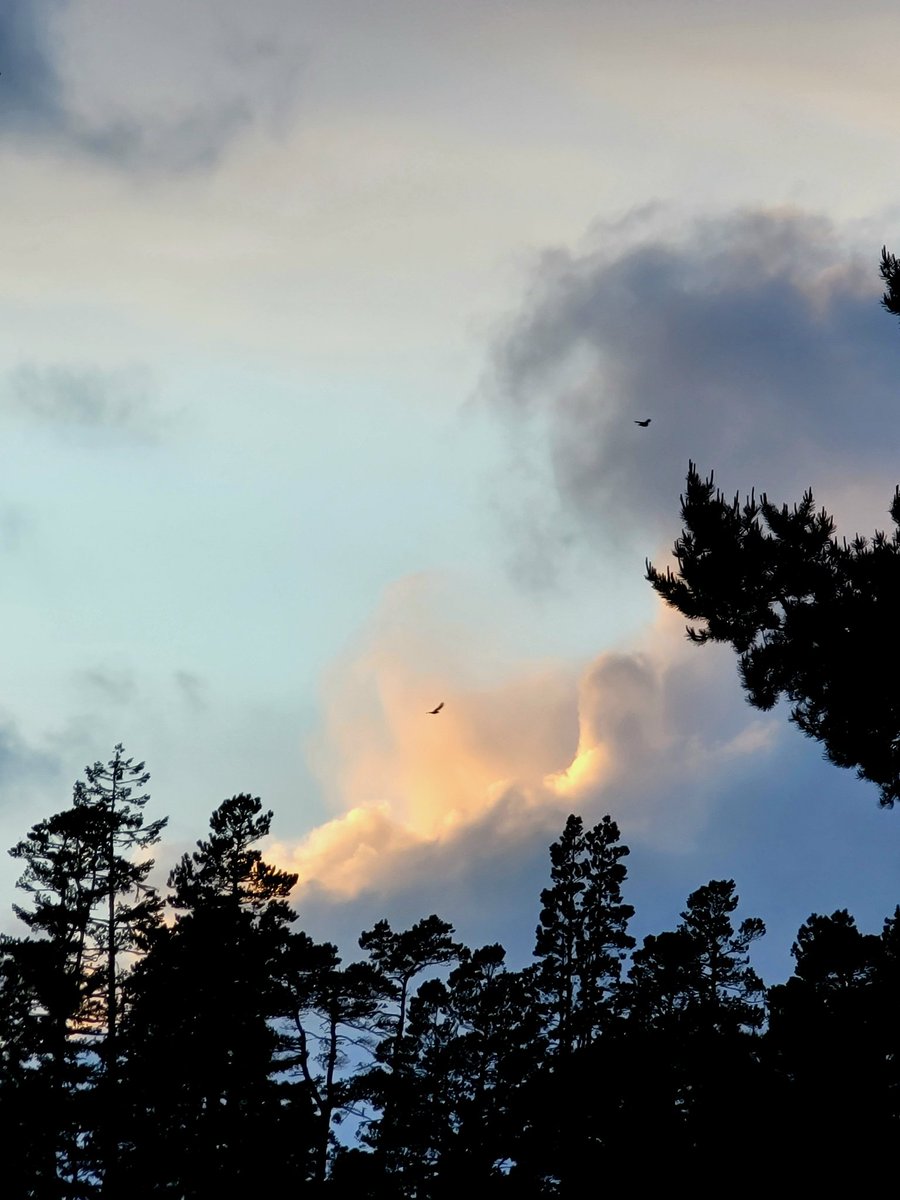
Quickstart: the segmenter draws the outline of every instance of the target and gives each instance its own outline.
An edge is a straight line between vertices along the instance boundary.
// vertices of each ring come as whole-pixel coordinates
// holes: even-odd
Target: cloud
[[[131,670],[100,668],[77,672],[75,678],[76,683],[80,690],[90,692],[103,703],[114,707],[118,710],[133,703],[138,692],[138,684],[135,676]]]
[[[569,812],[577,811],[590,821],[610,811],[626,835],[670,850],[687,848],[705,823],[721,775],[741,761],[764,754],[776,743],[780,722],[757,716],[741,701],[730,656],[699,654],[680,637],[681,628],[666,611],[634,650],[602,654],[581,669],[566,663],[508,664],[497,658],[486,669],[484,645],[447,615],[436,617],[436,588],[422,575],[396,586],[362,642],[334,669],[325,689],[324,724],[315,746],[314,761],[323,784],[338,813],[295,844],[275,843],[269,852],[283,867],[299,872],[301,893],[346,900],[366,891],[386,894],[437,877],[462,876],[476,865],[557,834]],[[427,712],[441,698],[446,706],[436,717]]]
[[[35,782],[44,782],[58,773],[60,765],[57,756],[29,744],[21,735],[15,725],[9,718],[3,717],[0,721],[0,792],[3,798],[0,805],[4,810],[13,806],[13,798],[22,786]]]
[[[152,377],[146,369],[132,367],[105,370],[80,367],[42,367],[23,365],[9,373],[7,384],[7,409],[34,421],[61,429],[106,430],[141,441],[154,441],[162,427],[162,419],[157,407]]]
[[[4,850],[18,843],[35,823],[67,804],[67,792],[63,785],[62,760],[52,749],[25,735],[15,720],[4,712],[0,714],[0,846]],[[0,889],[6,895],[11,895],[16,882],[22,873],[22,864],[0,852]],[[6,911],[0,910],[0,932],[21,936],[23,929],[7,905]]]
[[[208,708],[208,700],[206,694],[206,685],[204,679],[199,675],[193,672],[185,670],[176,670],[173,676],[176,687],[185,704],[194,711],[202,711]]]
[[[845,470],[896,473],[889,440],[872,435],[893,419],[900,366],[900,336],[879,306],[878,245],[861,256],[849,251],[836,227],[820,217],[793,211],[749,211],[695,221],[678,232],[665,229],[665,211],[656,206],[636,212],[631,220],[593,229],[589,246],[581,251],[555,250],[542,255],[528,296],[497,343],[489,402],[516,435],[528,465],[532,498],[518,524],[523,555],[533,578],[553,576],[552,564],[565,552],[565,536],[632,539],[637,530],[650,545],[673,530],[689,458],[718,475],[726,487],[767,490],[773,498],[795,499]],[[634,420],[652,418],[647,430],[634,425]]]
[[[779,737],[779,726],[773,718],[751,714],[741,701],[730,654],[700,654],[684,641],[682,624],[663,610],[657,621],[633,651],[600,653],[583,672],[578,687],[579,737],[577,749],[569,765],[544,780],[545,786],[576,811],[599,815],[610,807],[625,833],[653,845],[686,848],[703,827],[723,776],[743,759],[773,750]],[[672,803],[677,805],[678,820],[671,822]]]
[[[35,521],[30,511],[21,505],[14,503],[5,503],[0,500],[0,549],[9,554],[19,551],[26,543],[35,530]]]
[[[35,0],[6,0],[0,30],[0,60],[2,67],[0,78],[0,130],[20,132],[25,131],[36,132],[52,127],[60,120],[61,88],[55,63],[52,31],[53,23],[65,9],[67,0],[54,0],[39,5]]]
[[[48,6],[31,0],[8,0],[0,40],[3,64],[0,112],[0,134],[77,153],[131,172],[181,173],[213,167],[241,134],[256,127],[272,135],[284,128],[294,112],[303,52],[291,30],[290,7],[276,0],[254,5],[252,14],[238,3],[200,1],[188,7],[165,0],[149,5],[133,0],[88,5],[55,0]]]

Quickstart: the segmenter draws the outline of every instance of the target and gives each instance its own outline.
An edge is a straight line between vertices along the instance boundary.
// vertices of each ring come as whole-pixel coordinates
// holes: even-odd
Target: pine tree
[[[827,759],[878,785],[880,805],[890,808],[900,795],[900,644],[896,638],[895,615],[900,605],[900,488],[889,505],[894,532],[838,541],[833,520],[824,510],[817,511],[810,490],[791,508],[773,504],[765,496],[727,501],[715,487],[712,474],[704,481],[691,462],[680,507],[684,528],[673,549],[678,569],[661,571],[647,562],[647,577],[658,594],[691,622],[686,631],[693,643],[719,642],[730,644],[739,657],[740,678],[752,706],[769,711],[783,696],[791,703],[790,718],[806,735],[822,743]]]
[[[9,853],[28,864],[17,886],[31,893],[33,908],[13,907],[32,932],[48,937],[64,949],[68,971],[82,988],[83,998],[79,1019],[81,1030],[103,1037],[105,1069],[114,1075],[116,1029],[119,1009],[121,957],[138,951],[143,939],[158,920],[161,905],[155,890],[145,882],[155,863],[143,853],[158,841],[167,819],[145,822],[142,811],[150,796],[134,793],[150,780],[143,763],[125,759],[121,743],[108,763],[85,768],[86,779],[75,782],[72,807],[38,824]]]
[[[624,958],[634,943],[626,928],[634,910],[621,899],[628,848],[619,844],[619,828],[608,815],[587,831],[581,818],[573,814],[568,818],[560,839],[550,846],[552,886],[541,893],[540,922],[536,931],[533,977],[542,1027],[537,1054],[511,1095],[512,1127],[518,1126],[510,1157],[514,1160],[509,1179],[514,1194],[557,1195],[577,1189],[579,1180],[602,1169],[606,1172],[602,1107],[603,1098],[614,1094],[616,1085],[608,1048],[617,1036],[620,978]]]
[[[4,1131],[3,1179],[7,1195],[55,1200],[66,1185],[57,1172],[58,1160],[67,1165],[77,1160],[76,1145],[80,1130],[76,1103],[77,1087],[86,1081],[67,1045],[66,1022],[79,1000],[62,968],[58,948],[48,940],[2,938],[0,942],[0,1126]]]
[[[608,815],[587,832],[579,815],[569,816],[561,838],[550,846],[552,887],[541,892],[542,905],[534,952],[538,960],[538,980],[546,1001],[550,1035],[558,1053],[564,1056],[591,1043],[612,1019],[611,1000],[619,981],[622,959],[635,942],[625,930],[634,910],[622,902],[621,889],[627,874],[621,861],[630,851],[619,843],[619,829]]]
[[[634,1131],[653,1126],[661,1162],[669,1169],[676,1165],[688,1170],[722,1169],[733,1153],[727,1131],[758,1118],[759,1097],[764,1084],[757,1034],[764,1023],[764,988],[749,960],[749,948],[766,930],[760,918],[747,918],[735,929],[732,916],[739,904],[733,880],[715,880],[691,893],[676,930],[645,938],[641,949],[635,951],[622,1001],[628,1009],[622,1071],[623,1093],[614,1134],[629,1151]]]
[[[13,906],[34,937],[51,943],[55,968],[54,996],[45,995],[42,1003],[55,1020],[53,1077],[80,1110],[81,1132],[70,1139],[68,1150],[60,1155],[60,1174],[69,1187],[89,1186],[90,1179],[103,1179],[103,1192],[110,1195],[116,1187],[106,1175],[117,1157],[117,1122],[118,1030],[125,959],[138,953],[159,919],[160,900],[146,881],[154,863],[144,852],[158,841],[165,819],[146,823],[142,811],[149,797],[141,791],[149,779],[143,764],[126,758],[120,744],[107,764],[96,762],[74,786],[72,807],[37,824],[9,853],[26,864],[18,885],[31,895],[31,907]],[[102,1067],[100,1079],[91,1066],[96,1060]],[[93,1075],[94,1088],[84,1086]]]
[[[298,1071],[311,1106],[312,1121],[315,1127],[312,1180],[321,1188],[326,1181],[333,1138],[332,1127],[348,1113],[361,1115],[356,1106],[357,1096],[349,1068],[368,1063],[378,1040],[377,1032],[384,1014],[384,1003],[393,995],[379,971],[370,963],[358,962],[342,968],[335,945],[314,943],[305,933],[293,933],[288,940],[281,965],[285,999],[286,1029],[284,1044],[286,1048],[285,1066]]]
[[[731,918],[739,903],[733,880],[714,880],[689,895],[679,930],[690,940],[694,949],[697,978],[697,1001],[707,1027],[721,1033],[736,1031],[755,1031],[761,1028],[764,1018],[762,981],[750,964],[749,951],[751,944],[765,934],[765,925],[759,917],[745,918],[735,930]]]
[[[254,844],[269,832],[272,813],[262,811],[260,800],[243,793],[223,802],[210,817],[210,836],[182,858],[169,877],[170,903],[178,915],[174,925],[156,930],[148,955],[134,971],[129,991],[131,1006],[124,1028],[126,1081],[128,1085],[130,1146],[123,1165],[122,1194],[143,1188],[155,1195],[201,1199],[221,1191],[297,1185],[310,1176],[313,1148],[312,1117],[307,1093],[283,1080],[283,1041],[275,1025],[285,1017],[283,963],[293,914],[287,899],[298,877],[267,864]]]
[[[760,1030],[764,1020],[763,983],[749,962],[749,946],[764,934],[766,928],[760,918],[747,918],[735,929],[731,918],[739,903],[733,880],[715,880],[691,893],[676,931],[645,937],[642,948],[634,952],[625,999],[633,1024],[688,1035],[701,1031],[705,1036],[728,1036]]]
[[[883,937],[862,933],[846,909],[828,915],[812,914],[800,929],[791,951],[795,960],[794,974],[785,983],[769,989],[769,1051],[782,1088],[781,1109],[785,1140],[795,1141],[824,1136],[832,1148],[832,1165],[852,1166],[863,1158],[871,1164],[892,1155],[896,1115],[894,1058],[897,990],[891,986],[889,965],[894,934],[888,921]]]
[[[368,953],[370,960],[393,990],[397,1003],[396,1015],[384,1025],[394,1041],[402,1039],[405,1033],[407,1009],[412,980],[428,968],[452,962],[458,957],[461,946],[452,940],[453,927],[433,914],[416,923],[410,929],[398,932],[392,930],[387,920],[381,920],[370,930],[363,932],[359,939],[359,946]]]
[[[437,1074],[438,1087],[443,1087],[443,1078],[452,1082],[453,1112],[448,1128],[455,1135],[445,1150],[440,1175],[444,1196],[458,1195],[465,1187],[484,1195],[507,1194],[507,1169],[522,1145],[522,1133],[528,1122],[523,1116],[521,1101],[527,1083],[534,1078],[547,1046],[541,1032],[541,1010],[535,970],[511,971],[505,967],[505,951],[498,943],[462,953],[460,964],[448,977],[445,1002],[455,1024],[455,1035],[448,1047],[446,1070]]]
[[[384,918],[359,936],[359,946],[368,953],[369,961],[380,977],[385,992],[394,1002],[393,1010],[383,1011],[377,1030],[381,1038],[376,1051],[376,1065],[360,1076],[357,1085],[361,1094],[380,1111],[380,1117],[370,1122],[365,1139],[375,1150],[374,1166],[379,1177],[400,1180],[407,1160],[403,1140],[404,1107],[410,1086],[411,1058],[407,1035],[408,1011],[413,980],[428,969],[453,962],[458,958],[462,946],[452,939],[453,927],[433,914],[405,930],[395,932]]]

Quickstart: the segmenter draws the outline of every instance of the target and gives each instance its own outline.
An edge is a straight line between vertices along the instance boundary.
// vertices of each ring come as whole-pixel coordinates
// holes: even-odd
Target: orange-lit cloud
[[[724,714],[717,694],[724,660],[685,644],[679,623],[664,612],[639,649],[602,654],[581,670],[567,663],[513,663],[459,622],[441,615],[440,589],[434,580],[420,575],[397,584],[362,644],[333,670],[325,688],[324,726],[312,750],[315,766],[339,811],[295,846],[274,845],[268,854],[300,875],[300,883],[346,899],[366,889],[387,890],[433,872],[460,870],[459,859],[476,849],[500,854],[536,829],[555,834],[570,810],[595,819],[610,811],[627,835],[681,847],[696,834],[709,803],[708,785],[725,763],[766,748],[776,728],[741,705],[732,662],[722,691],[735,701]],[[675,815],[669,799],[673,783],[682,784],[685,795]],[[443,699],[445,708],[434,717],[428,711]]]
[[[660,610],[658,619],[635,651],[601,653],[584,671],[578,684],[579,742],[571,763],[543,781],[550,792],[567,801],[572,810],[597,815],[609,810],[627,835],[674,848],[685,846],[695,837],[710,803],[709,788],[730,762],[766,750],[773,742],[780,726],[742,706],[732,655],[706,647],[703,652],[685,642],[681,621],[667,610]],[[680,792],[677,811],[671,810],[672,791]]]

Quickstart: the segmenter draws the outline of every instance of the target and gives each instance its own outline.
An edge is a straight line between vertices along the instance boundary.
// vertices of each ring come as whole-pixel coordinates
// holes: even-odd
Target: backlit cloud
[[[752,713],[741,701],[730,658],[692,653],[673,618],[664,613],[639,648],[600,655],[591,663],[487,664],[473,633],[434,616],[435,595],[427,577],[399,584],[358,649],[334,670],[326,688],[325,722],[313,752],[323,786],[335,799],[336,815],[293,846],[275,845],[271,856],[300,875],[301,886],[347,899],[365,890],[384,892],[440,874],[460,873],[477,857],[503,855],[534,835],[555,835],[570,810],[594,819],[610,811],[627,836],[675,848],[686,847],[702,827],[722,773],[743,757],[766,752],[777,736],[777,724]],[[446,707],[435,717],[427,711],[442,698]]]

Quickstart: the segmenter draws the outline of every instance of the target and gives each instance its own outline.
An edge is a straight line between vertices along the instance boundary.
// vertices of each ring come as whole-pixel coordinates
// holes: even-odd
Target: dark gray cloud
[[[34,824],[70,804],[71,782],[64,777],[61,757],[46,746],[42,746],[23,736],[14,720],[5,714],[0,714],[0,894],[5,900],[0,906],[0,932],[22,937],[26,930],[12,912],[11,902],[24,903],[24,894],[16,892],[15,885],[22,872],[22,863],[9,857],[5,851],[23,839]]]
[[[125,1],[100,13],[70,0],[7,0],[0,23],[0,136],[14,137],[18,142],[85,154],[117,168],[139,173],[181,173],[213,167],[241,133],[256,126],[274,134],[284,127],[295,108],[302,54],[280,27],[278,6],[257,12],[254,21],[239,6],[199,3],[188,10],[172,4],[139,5]]]
[[[861,257],[850,253],[831,224],[810,214],[749,212],[695,222],[680,236],[640,235],[641,218],[658,226],[658,212],[649,210],[626,228],[604,230],[605,247],[578,254],[560,251],[543,256],[530,297],[497,347],[492,403],[517,430],[533,468],[533,504],[521,521],[525,559],[541,565],[573,530],[659,537],[676,526],[678,500],[690,458],[705,472],[714,469],[725,490],[768,490],[773,499],[798,499],[801,490],[831,481],[836,472],[897,471],[893,431],[900,383],[900,330],[879,307],[878,244]],[[642,430],[633,421],[650,417],[653,424]]]
[[[13,723],[3,718],[0,722],[0,808],[7,808],[2,798],[12,789],[23,783],[41,782],[55,777],[60,770],[60,762],[56,755],[28,744],[21,736]]]
[[[207,111],[186,112],[169,121],[147,120],[124,116],[92,126],[74,127],[67,130],[77,148],[113,165],[129,169],[159,170],[176,173],[211,168],[219,160],[225,147],[239,130],[250,122],[251,111],[246,103],[234,100]]]
[[[62,786],[62,766],[60,756],[45,747],[34,744],[22,735],[15,721],[5,713],[0,715],[0,891],[5,896],[11,895],[11,889],[21,872],[21,864],[6,857],[5,850],[23,838],[34,823],[68,802],[68,793]],[[5,920],[6,914],[0,907],[0,931],[9,930],[11,919]]]
[[[42,367],[24,364],[9,374],[6,393],[8,410],[38,422],[49,424],[61,429],[106,430],[140,441],[154,441],[164,429],[165,422],[156,405],[155,390],[150,372],[142,368],[103,369],[75,367]]]
[[[45,0],[41,5],[32,0],[5,0],[0,18],[0,130],[37,133],[50,130],[60,125],[62,110],[61,86],[56,67],[52,23],[67,4],[67,0]]]

